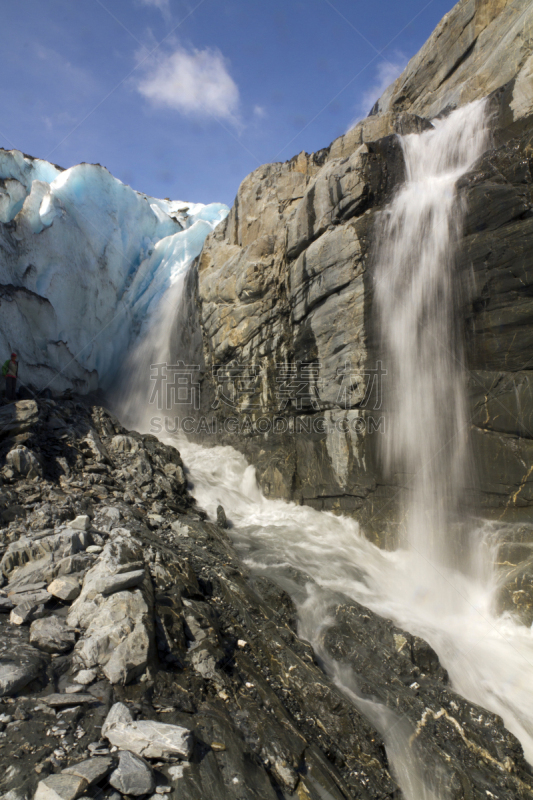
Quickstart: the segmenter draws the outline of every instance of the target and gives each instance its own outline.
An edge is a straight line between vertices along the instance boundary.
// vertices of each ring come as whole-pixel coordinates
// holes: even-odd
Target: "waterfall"
[[[406,182],[387,208],[381,213],[376,235],[379,246],[376,259],[375,282],[375,301],[378,335],[381,339],[387,371],[387,428],[383,437],[382,454],[387,472],[403,487],[400,514],[404,521],[405,544],[419,556],[419,568],[424,571],[429,566],[457,566],[458,545],[450,534],[470,465],[467,446],[469,421],[466,408],[463,365],[457,313],[460,309],[460,278],[455,271],[455,258],[465,210],[454,189],[457,182],[488,146],[489,134],[486,101],[482,100],[455,111],[446,118],[433,120],[434,129],[418,135],[412,134],[401,138],[405,162]]]

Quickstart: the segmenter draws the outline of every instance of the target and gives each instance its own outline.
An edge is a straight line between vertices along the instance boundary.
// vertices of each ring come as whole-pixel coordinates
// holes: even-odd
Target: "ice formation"
[[[156,199],[137,192],[113,177],[103,166],[83,163],[66,170],[15,151],[0,150],[0,362],[14,350],[19,354],[21,381],[37,388],[61,391],[71,386],[82,392],[109,385],[128,349],[166,289],[182,275],[201,250],[207,234],[228,214],[228,206],[217,202],[207,205]]]

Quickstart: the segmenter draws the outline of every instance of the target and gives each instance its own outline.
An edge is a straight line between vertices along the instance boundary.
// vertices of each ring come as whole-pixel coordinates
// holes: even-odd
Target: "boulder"
[[[82,670],[75,675],[75,681],[79,684],[84,685],[88,685],[92,683],[96,680],[97,676],[97,669],[90,669],[88,670]]]
[[[105,737],[115,746],[122,750],[129,750],[138,755],[149,758],[171,759],[177,757],[184,759],[189,759],[192,753],[194,742],[194,737],[191,730],[178,726],[149,720],[126,723],[120,722],[106,729]]]
[[[7,634],[1,634],[0,639],[0,697],[12,695],[21,689],[44,672],[46,665],[46,659],[41,652],[32,646],[18,640]]]
[[[88,785],[87,781],[83,778],[75,775],[61,773],[50,776],[44,780],[39,782],[34,796],[34,800],[75,800],[84,792]]]
[[[113,705],[108,713],[101,730],[102,736],[105,737],[110,729],[120,724],[129,724],[134,721],[134,717],[128,707],[124,703],[118,702]]]
[[[83,778],[89,786],[103,779],[110,771],[114,765],[114,759],[111,757],[94,757],[70,766],[62,771],[61,775],[72,775]]]
[[[44,604],[32,601],[24,601],[19,604],[11,611],[9,620],[13,625],[17,625],[19,626],[40,618],[46,614]]]
[[[6,455],[6,462],[14,471],[17,475],[25,477],[29,479],[37,478],[42,476],[42,468],[35,454],[29,449],[23,445],[18,445]]]
[[[105,546],[101,558],[85,576],[81,594],[71,607],[68,619],[69,626],[85,628],[85,632],[77,644],[74,652],[75,662],[79,667],[89,669],[100,665],[111,683],[128,683],[143,672],[146,667],[153,640],[153,599],[150,583],[143,570],[129,570],[128,565],[136,566],[142,562],[143,553],[139,545],[120,534]],[[114,591],[110,596],[102,597],[101,589],[107,592]],[[133,588],[116,591],[120,587],[129,586]],[[137,589],[131,585],[140,583]]]
[[[147,794],[153,792],[155,788],[155,782],[152,770],[145,760],[124,749],[120,754],[118,767],[112,773],[109,778],[109,782],[111,786],[126,795],[137,796]]]
[[[73,520],[69,523],[69,527],[76,530],[87,531],[91,528],[91,521],[89,515],[79,515]]]
[[[66,602],[70,602],[76,599],[80,595],[81,588],[78,581],[74,578],[70,577],[60,577],[62,578],[57,578],[47,587],[47,591],[53,596]]]
[[[33,621],[30,627],[30,643],[47,653],[65,653],[70,651],[74,647],[76,640],[75,632],[57,617],[51,616]]]

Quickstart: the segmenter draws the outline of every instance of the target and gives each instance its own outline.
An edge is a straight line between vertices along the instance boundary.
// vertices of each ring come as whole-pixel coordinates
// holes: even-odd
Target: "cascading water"
[[[403,138],[408,181],[384,215],[385,243],[378,256],[377,299],[392,378],[394,417],[384,453],[391,468],[411,474],[404,502],[408,515],[408,546],[389,553],[376,548],[361,533],[356,521],[279,500],[267,500],[257,487],[254,469],[231,447],[204,448],[177,437],[166,438],[179,449],[188,468],[198,503],[214,517],[219,503],[229,511],[235,545],[250,568],[284,582],[288,566],[303,571],[314,581],[314,588],[293,594],[300,613],[300,633],[320,652],[329,674],[383,735],[392,768],[407,800],[446,800],[435,779],[429,788],[409,744],[410,731],[403,724],[391,724],[394,713],[360,694],[355,676],[321,652],[321,632],[329,623],[329,610],[337,592],[343,593],[431,643],[449,673],[454,689],[471,701],[501,715],[508,729],[521,740],[527,758],[533,763],[533,699],[530,689],[533,672],[533,640],[531,631],[491,612],[496,580],[489,566],[473,575],[457,570],[450,555],[448,533],[458,502],[463,476],[467,467],[466,431],[467,423],[460,365],[460,349],[453,333],[454,298],[453,249],[461,221],[454,190],[455,184],[488,142],[483,103],[476,103],[435,122],[435,131]],[[131,384],[122,391],[123,402],[116,411],[140,430],[149,430],[152,410],[148,405],[149,363],[165,361],[169,352],[169,317],[161,316],[130,361]],[[470,533],[480,546],[492,531],[490,523],[482,523]],[[176,298],[166,307],[176,309]]]
[[[384,439],[383,456],[389,473],[394,472],[407,487],[402,499],[408,547],[418,554],[420,571],[428,570],[428,565],[453,566],[457,548],[450,535],[450,524],[457,509],[468,466],[467,440],[468,428],[461,352],[456,321],[459,281],[454,272],[455,255],[464,211],[455,193],[455,184],[486,148],[489,136],[485,101],[479,101],[458,110],[445,119],[433,121],[434,129],[419,135],[407,135],[401,139],[405,159],[406,183],[382,215],[375,240],[381,243],[377,257],[375,292],[378,331],[381,336],[389,383],[387,387],[388,427]]]

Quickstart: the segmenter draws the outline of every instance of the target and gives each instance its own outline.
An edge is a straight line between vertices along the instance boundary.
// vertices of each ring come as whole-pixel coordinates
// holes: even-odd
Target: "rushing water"
[[[381,248],[377,255],[376,304],[384,349],[392,378],[389,402],[390,432],[384,444],[383,457],[391,472],[403,474],[407,488],[402,500],[406,518],[406,539],[395,553],[380,550],[365,538],[354,520],[283,501],[266,499],[257,486],[254,470],[239,453],[229,447],[203,448],[183,440],[168,439],[178,446],[187,465],[198,503],[213,516],[221,503],[233,523],[232,534],[236,546],[250,568],[283,581],[288,567],[299,569],[314,579],[313,587],[293,593],[299,610],[300,634],[320,650],[320,634],[327,625],[333,593],[341,592],[431,643],[450,675],[453,687],[466,698],[501,715],[507,727],[521,740],[527,758],[533,763],[533,638],[530,630],[492,612],[497,579],[492,567],[490,542],[496,525],[480,521],[470,532],[474,563],[460,570],[453,557],[456,544],[452,533],[465,475],[469,467],[465,399],[462,379],[461,350],[454,319],[457,301],[454,277],[454,252],[463,214],[454,191],[456,182],[486,146],[488,134],[483,102],[472,104],[435,123],[435,130],[402,138],[407,171],[407,183],[382,215]],[[407,800],[445,800],[438,790],[425,786],[407,743],[411,731],[384,707],[360,696],[354,675],[321,652],[326,667],[334,680],[383,735],[392,768]],[[161,312],[159,320],[128,365],[134,378],[123,394],[118,413],[129,423],[148,431],[150,415],[142,382],[150,363],[165,361],[172,350],[169,335],[178,295]]]

